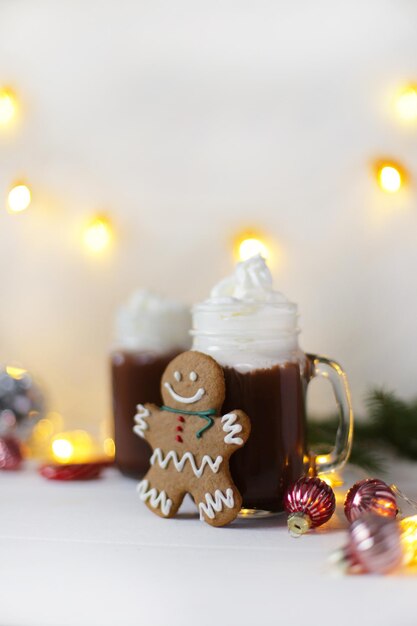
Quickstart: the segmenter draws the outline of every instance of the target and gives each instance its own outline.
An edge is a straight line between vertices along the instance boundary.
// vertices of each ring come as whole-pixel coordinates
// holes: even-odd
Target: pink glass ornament
[[[311,528],[317,527],[328,521],[334,513],[336,503],[334,494],[332,489],[327,483],[316,477],[310,478],[306,477],[302,477],[291,487],[287,491],[284,498],[284,506],[289,515],[287,523],[290,533],[294,536],[298,536],[305,533]]]
[[[6,436],[8,437],[0,437],[0,470],[14,470],[19,469],[22,462],[22,455],[20,447],[18,440],[12,437]]]
[[[384,517],[396,517],[398,510],[396,497],[392,489],[384,482],[378,479],[365,479],[354,484],[348,492],[345,499],[344,508],[345,515],[349,522],[353,522],[366,512],[371,512]]]
[[[348,544],[344,551],[344,556],[352,572],[356,571],[380,574],[386,574],[394,570],[402,563],[403,553],[401,542],[399,525],[395,519],[369,513],[365,513],[350,526],[348,531],[349,537]]]

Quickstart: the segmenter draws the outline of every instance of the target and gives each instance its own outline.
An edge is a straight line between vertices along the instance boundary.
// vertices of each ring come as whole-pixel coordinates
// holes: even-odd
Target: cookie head
[[[221,367],[212,357],[196,351],[189,351],[179,355],[170,362],[163,375],[161,383],[161,391],[164,405],[170,407],[181,410],[202,411],[213,409],[220,411],[225,395],[225,384],[223,371]]]

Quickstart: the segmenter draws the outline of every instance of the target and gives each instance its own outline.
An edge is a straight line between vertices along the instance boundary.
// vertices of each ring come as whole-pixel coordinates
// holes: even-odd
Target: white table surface
[[[212,528],[198,520],[191,501],[184,503],[182,516],[172,520],[164,520],[152,515],[136,496],[136,483],[111,469],[98,481],[63,483],[48,481],[29,468],[20,472],[0,474],[0,626],[73,626],[187,625],[226,624],[234,625],[264,624],[343,625],[414,626],[417,622],[417,575],[409,573],[386,577],[364,576],[340,576],[328,562],[328,556],[345,542],[345,530],[341,507],[332,522],[318,532],[296,539],[289,537],[283,517],[254,521],[240,520],[226,528]],[[417,465],[394,463],[388,481],[397,483],[411,497],[417,498]]]

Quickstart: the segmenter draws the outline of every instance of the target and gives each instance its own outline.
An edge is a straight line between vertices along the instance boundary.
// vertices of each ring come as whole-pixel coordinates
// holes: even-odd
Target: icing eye
[[[182,377],[181,373],[179,371],[175,371],[174,373],[174,377],[177,382],[181,381]]]
[[[192,371],[192,373],[191,371],[189,377],[192,382],[195,382],[197,380],[198,376],[196,372]]]

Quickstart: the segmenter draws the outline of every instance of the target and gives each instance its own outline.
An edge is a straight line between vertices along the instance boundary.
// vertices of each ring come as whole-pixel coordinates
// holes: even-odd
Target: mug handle
[[[321,473],[328,473],[342,468],[348,460],[351,450],[353,438],[353,413],[349,388],[347,378],[345,373],[341,366],[336,362],[321,356],[311,354],[307,354],[310,364],[310,380],[318,376],[328,379],[331,383],[336,402],[339,410],[339,423],[336,435],[335,447],[327,454],[310,454],[310,469],[314,474]]]

